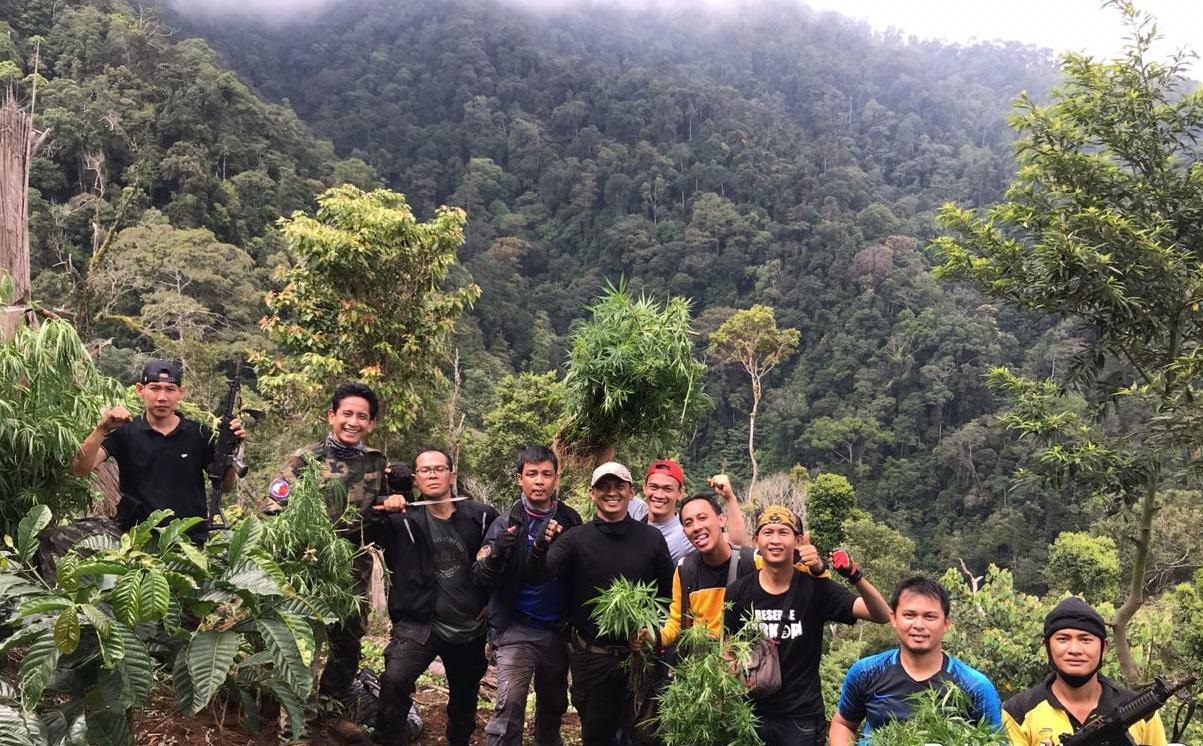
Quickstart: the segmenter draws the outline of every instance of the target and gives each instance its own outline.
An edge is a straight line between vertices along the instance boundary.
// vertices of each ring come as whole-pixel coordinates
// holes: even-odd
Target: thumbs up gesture
[[[810,532],[804,532],[801,537],[798,547],[799,562],[809,567],[814,575],[820,575],[824,570],[824,563],[817,549],[811,542]]]

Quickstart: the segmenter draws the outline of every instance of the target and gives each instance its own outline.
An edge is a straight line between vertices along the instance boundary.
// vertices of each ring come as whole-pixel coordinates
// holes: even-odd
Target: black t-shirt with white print
[[[777,693],[753,701],[755,710],[759,717],[777,719],[819,719],[825,716],[819,677],[823,627],[827,621],[854,624],[853,603],[858,597],[830,578],[817,578],[795,571],[792,582],[793,597],[790,609],[783,609],[788,593],[770,594],[760,585],[758,572],[741,577],[727,589],[726,600],[731,604],[725,613],[724,625],[729,634],[739,630],[748,617],[756,618],[766,638],[779,641],[778,650],[782,673],[782,687]]]

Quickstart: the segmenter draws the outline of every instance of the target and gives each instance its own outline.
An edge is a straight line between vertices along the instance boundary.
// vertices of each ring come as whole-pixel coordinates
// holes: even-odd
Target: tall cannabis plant
[[[685,630],[678,643],[680,654],[671,679],[658,696],[657,733],[664,746],[757,746],[762,743],[757,731],[758,721],[747,695],[747,687],[732,671],[732,662],[747,657],[753,638],[760,632],[758,624],[751,623],[740,633],[720,640],[713,637],[704,625],[694,625]]]
[[[655,453],[668,453],[680,443],[711,405],[703,389],[705,366],[695,358],[688,300],[674,296],[662,305],[645,296],[633,298],[622,281],[616,286],[610,285],[600,299],[588,309],[593,317],[575,333],[565,379],[568,395],[569,421],[556,437],[562,454],[587,461],[623,443],[635,443]]]
[[[79,445],[97,421],[101,407],[127,399],[127,393],[119,383],[99,373],[72,326],[63,320],[48,320],[38,328],[19,327],[12,339],[0,342],[0,530],[13,534],[22,515],[35,504],[45,504],[57,515],[75,515],[87,508],[89,497],[87,483],[70,475],[68,467]]]
[[[353,592],[352,559],[355,551],[350,542],[335,538],[324,503],[317,464],[311,461],[290,493],[288,506],[280,515],[267,522],[261,544],[277,562],[289,580],[291,590],[311,607],[310,615],[330,621],[347,618],[357,613],[362,599]]]

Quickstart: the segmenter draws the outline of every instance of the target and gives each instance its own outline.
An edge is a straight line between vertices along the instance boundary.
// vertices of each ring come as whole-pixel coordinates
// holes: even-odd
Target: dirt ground
[[[211,708],[194,717],[185,717],[175,710],[170,692],[164,692],[163,696],[154,698],[150,706],[134,715],[135,741],[141,746],[278,746],[275,718],[265,711],[259,734],[252,735],[240,728],[238,714],[231,712],[223,720],[218,708]],[[422,678],[414,698],[423,717],[424,729],[416,744],[420,746],[441,746],[447,743],[444,733],[446,720],[444,709],[447,699],[445,684],[436,661],[429,675]],[[483,728],[491,712],[495,678],[491,666],[482,684],[481,701],[477,716],[477,729],[472,740],[473,746],[484,745]],[[574,711],[565,716],[563,734],[566,746],[579,744],[579,721]],[[345,746],[343,742],[323,732],[316,732],[306,743],[316,746]],[[528,735],[533,716],[528,721]]]

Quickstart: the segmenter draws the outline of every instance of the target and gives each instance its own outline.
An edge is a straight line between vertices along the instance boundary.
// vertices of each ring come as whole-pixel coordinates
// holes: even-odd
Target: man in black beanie
[[[1107,626],[1101,615],[1080,597],[1068,597],[1060,602],[1044,619],[1044,645],[1052,671],[1043,682],[1012,697],[1003,704],[1003,721],[1011,746],[1058,746],[1061,737],[1075,732],[1092,719],[1108,714],[1118,704],[1133,696],[1133,692],[1120,687],[1099,673],[1107,646]],[[1167,741],[1159,715],[1155,714],[1129,727],[1129,735],[1137,746],[1166,746]]]

